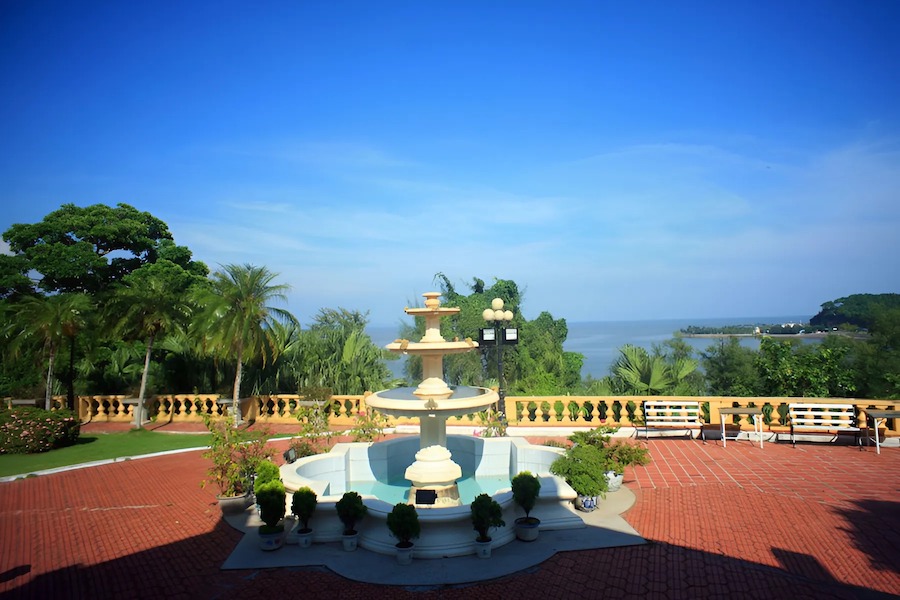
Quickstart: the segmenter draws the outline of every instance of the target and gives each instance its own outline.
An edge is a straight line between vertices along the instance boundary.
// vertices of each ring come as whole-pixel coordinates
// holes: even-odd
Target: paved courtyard
[[[888,598],[900,593],[900,448],[864,449],[832,444],[768,444],[762,449],[746,441],[731,442],[723,449],[721,442],[677,439],[653,439],[650,443],[652,464],[626,471],[626,482],[638,501],[623,517],[650,543],[641,546],[560,553],[535,568],[485,583],[442,588],[428,586],[411,589],[353,582],[319,568],[302,568],[225,571],[219,569],[242,535],[223,522],[212,489],[199,487],[207,466],[199,451],[115,463],[0,484],[0,598],[182,598],[186,599],[312,597],[345,598],[629,598],[638,596],[653,598]],[[410,568],[428,569],[428,561],[419,559]],[[348,560],[366,560],[364,551],[348,555]]]

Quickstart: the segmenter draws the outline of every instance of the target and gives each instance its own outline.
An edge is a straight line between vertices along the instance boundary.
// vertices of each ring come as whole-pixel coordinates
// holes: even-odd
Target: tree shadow
[[[856,508],[836,508],[835,511],[842,516],[849,527],[841,529],[851,536],[855,547],[869,558],[871,568],[878,571],[888,571],[900,574],[900,502],[870,499],[853,501]]]

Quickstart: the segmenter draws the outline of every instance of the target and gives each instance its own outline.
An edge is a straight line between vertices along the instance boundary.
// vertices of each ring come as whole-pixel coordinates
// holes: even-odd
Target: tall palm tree
[[[274,327],[277,322],[297,324],[296,319],[289,311],[269,305],[274,301],[287,301],[286,293],[291,287],[286,284],[273,285],[273,281],[277,275],[264,267],[231,264],[224,267],[212,275],[211,290],[201,292],[201,313],[195,323],[207,337],[208,342],[222,354],[236,362],[236,371],[233,388],[232,407],[236,426],[241,423],[239,396],[243,365],[246,360],[259,356],[265,365],[267,358],[277,358],[278,347]]]
[[[138,403],[135,409],[134,426],[141,429],[143,422],[143,411],[151,356],[155,341],[166,332],[181,330],[186,324],[191,312],[191,308],[184,295],[191,277],[179,266],[164,260],[140,268],[123,278],[123,285],[117,288],[109,305],[110,313],[115,324],[113,330],[115,334],[128,338],[139,338],[144,340],[146,348],[142,372]]]
[[[85,294],[75,293],[71,294],[62,294],[46,297],[27,297],[18,302],[15,328],[18,338],[13,342],[16,346],[27,338],[35,339],[42,343],[48,355],[48,361],[45,396],[45,409],[50,410],[52,397],[54,362],[58,351],[64,340],[73,338],[86,325],[87,316],[92,309],[91,300]]]

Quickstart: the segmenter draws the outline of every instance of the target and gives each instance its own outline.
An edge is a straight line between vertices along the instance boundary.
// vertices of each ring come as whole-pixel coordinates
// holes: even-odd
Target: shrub
[[[279,480],[272,480],[262,485],[256,492],[257,502],[260,507],[260,518],[266,524],[260,527],[260,531],[264,533],[270,533],[284,529],[278,524],[285,515],[286,509],[286,491],[283,483]]]
[[[278,466],[273,462],[269,460],[264,460],[257,465],[256,476],[254,482],[254,493],[258,493],[260,487],[268,482],[277,480],[280,481],[280,471]]]
[[[49,411],[32,407],[20,407],[9,410],[0,410],[0,454],[22,454],[37,453],[74,444],[78,440],[80,433],[80,424],[75,414],[68,410]]]

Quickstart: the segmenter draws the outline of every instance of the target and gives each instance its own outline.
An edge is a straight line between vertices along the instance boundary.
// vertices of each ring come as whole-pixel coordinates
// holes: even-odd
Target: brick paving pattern
[[[624,516],[650,543],[642,546],[560,553],[536,568],[485,583],[443,588],[409,589],[351,582],[322,569],[297,568],[236,571],[219,570],[241,536],[222,521],[212,489],[199,487],[207,466],[199,451],[122,462],[0,484],[0,598],[168,598],[202,599],[306,597],[419,599],[448,598],[716,598],[888,598],[900,593],[900,448],[865,449],[827,444],[766,444],[762,450],[748,442],[731,442],[726,449],[711,440],[651,440],[652,464],[626,471],[626,483],[637,495],[636,505]],[[96,431],[113,426],[88,425],[85,431]],[[411,568],[427,568],[424,559]]]

